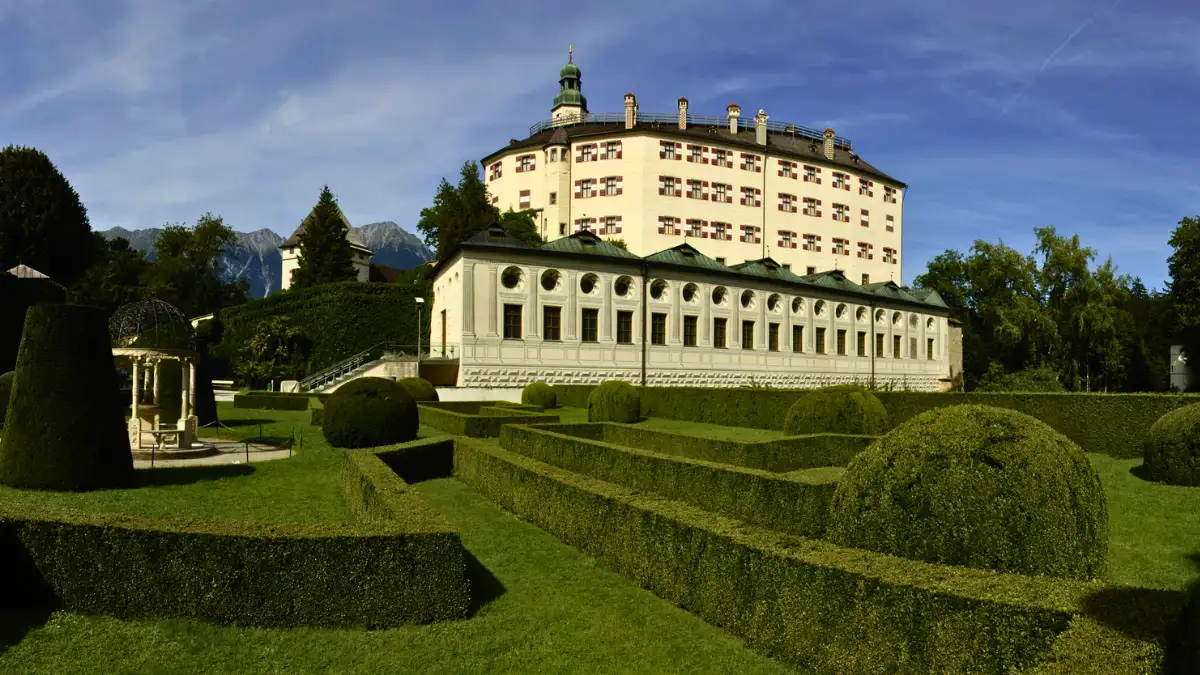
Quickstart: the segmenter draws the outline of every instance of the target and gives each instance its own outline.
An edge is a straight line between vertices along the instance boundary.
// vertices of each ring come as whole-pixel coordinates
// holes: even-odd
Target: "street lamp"
[[[421,341],[420,337],[421,321],[421,308],[424,303],[424,297],[416,297],[415,300],[417,307],[418,318],[417,327],[417,361],[419,365],[420,357]],[[418,377],[419,375],[419,366],[418,368]]]

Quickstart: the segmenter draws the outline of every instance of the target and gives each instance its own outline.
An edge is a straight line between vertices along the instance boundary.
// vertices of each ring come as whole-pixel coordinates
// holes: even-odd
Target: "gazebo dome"
[[[182,349],[194,351],[196,347],[191,325],[180,311],[169,303],[156,299],[150,299],[127,304],[119,308],[111,317],[109,323],[110,338],[114,347],[123,348],[132,347]]]

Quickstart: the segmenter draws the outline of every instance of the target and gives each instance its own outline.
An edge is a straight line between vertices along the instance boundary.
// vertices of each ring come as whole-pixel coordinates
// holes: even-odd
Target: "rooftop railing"
[[[625,121],[625,113],[591,113],[581,116],[559,120],[550,119],[540,121],[530,127],[530,136],[554,127],[582,124],[604,124],[623,125]],[[824,140],[823,131],[790,123],[767,120],[766,127],[769,132],[787,134],[820,142]],[[730,120],[726,117],[704,115],[694,115],[689,113],[686,117],[688,126],[703,126],[727,128]],[[678,125],[678,113],[637,113],[637,124],[659,124]],[[752,116],[738,119],[738,130],[754,131],[756,124]],[[835,146],[849,149],[853,146],[848,138],[835,135],[834,140]]]

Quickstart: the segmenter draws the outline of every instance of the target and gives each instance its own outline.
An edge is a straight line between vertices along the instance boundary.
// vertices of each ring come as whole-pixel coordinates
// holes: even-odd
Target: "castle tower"
[[[554,98],[554,104],[552,110],[552,120],[557,124],[561,124],[582,121],[587,114],[587,102],[581,88],[581,71],[573,62],[573,46],[570,45],[568,63],[560,71],[560,91]]]

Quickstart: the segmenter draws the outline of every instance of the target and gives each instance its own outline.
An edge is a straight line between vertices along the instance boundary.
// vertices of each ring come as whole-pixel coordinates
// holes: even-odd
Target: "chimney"
[[[631,93],[625,94],[625,129],[631,129],[636,125],[637,119],[637,106],[636,97]]]
[[[768,117],[761,108],[755,118],[756,142],[760,145],[767,145],[767,123]]]
[[[687,118],[688,100],[684,97],[680,97],[678,100],[678,125],[681,130],[687,128]]]
[[[826,159],[833,160],[834,156],[834,140],[835,134],[833,128],[828,128],[824,131],[823,140],[823,153]]]
[[[738,119],[740,115],[740,107],[734,102],[727,106],[727,110],[729,121],[729,130],[731,134],[736,134],[738,131]]]

